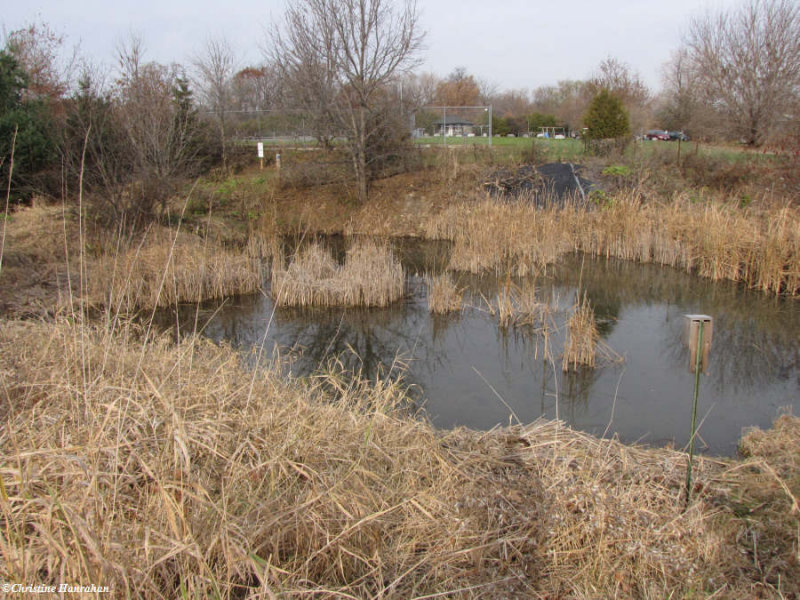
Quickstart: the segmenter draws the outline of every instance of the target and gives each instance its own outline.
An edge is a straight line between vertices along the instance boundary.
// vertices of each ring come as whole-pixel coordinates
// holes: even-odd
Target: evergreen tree
[[[14,143],[14,172],[12,185],[16,191],[21,192],[23,184],[31,182],[31,176],[49,164],[55,157],[55,145],[52,134],[52,116],[45,102],[37,98],[26,99],[28,77],[13,54],[0,49],[0,160],[3,164],[2,176],[7,178],[12,145],[16,131],[16,139]]]
[[[584,118],[584,124],[588,129],[586,135],[589,140],[618,139],[627,136],[630,132],[629,116],[620,99],[613,95],[607,89],[602,89],[593,100]]]

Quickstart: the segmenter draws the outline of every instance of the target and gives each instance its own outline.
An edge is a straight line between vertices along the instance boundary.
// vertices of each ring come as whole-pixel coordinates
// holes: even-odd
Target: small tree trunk
[[[357,156],[356,172],[358,191],[358,201],[363,204],[367,201],[368,191],[367,152],[366,125],[366,109],[361,106],[359,117],[359,126]]]
[[[225,130],[226,130],[224,118],[224,113],[221,113],[219,118],[220,128],[220,136],[222,159],[223,170],[227,172],[227,156],[226,139]]]

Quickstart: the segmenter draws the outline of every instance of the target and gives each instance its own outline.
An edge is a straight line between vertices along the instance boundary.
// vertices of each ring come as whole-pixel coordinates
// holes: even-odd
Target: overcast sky
[[[443,76],[462,65],[470,73],[496,84],[499,90],[539,87],[565,79],[586,79],[604,58],[612,56],[634,68],[654,91],[660,86],[660,67],[680,44],[681,36],[692,16],[741,5],[741,0],[547,0],[418,0],[421,27],[426,33],[422,69]],[[208,37],[224,36],[240,52],[242,65],[259,62],[265,39],[264,30],[280,20],[285,0],[241,0],[230,2],[203,0],[72,0],[31,0],[27,2],[7,0],[0,16],[0,23],[7,32],[34,22],[45,22],[65,37],[68,45],[80,44],[81,54],[101,63],[114,64],[115,47],[132,32],[142,36],[148,60],[187,64]]]

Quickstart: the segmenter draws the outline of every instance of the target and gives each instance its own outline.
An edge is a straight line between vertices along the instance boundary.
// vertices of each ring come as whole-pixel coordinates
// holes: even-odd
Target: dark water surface
[[[713,283],[670,269],[621,261],[571,257],[535,279],[539,299],[553,306],[553,322],[558,331],[549,338],[555,361],[544,360],[544,338],[528,327],[501,329],[487,309],[485,298],[496,298],[499,283],[495,277],[456,276],[466,291],[466,309],[459,314],[443,317],[428,313],[427,290],[422,274],[437,271],[447,262],[447,245],[397,242],[397,249],[409,273],[407,299],[387,309],[276,309],[266,294],[236,297],[214,306],[186,307],[178,314],[184,330],[193,325],[196,317],[206,336],[216,341],[227,341],[253,357],[252,349],[264,343],[264,356],[271,356],[276,344],[283,354],[294,354],[293,374],[311,374],[334,356],[370,378],[397,374],[398,360],[408,366],[402,376],[434,424],[446,428],[462,425],[482,429],[517,421],[530,422],[541,416],[562,419],[574,427],[598,435],[618,435],[623,441],[682,447],[688,442],[694,376],[688,373],[688,350],[682,345],[683,314],[704,313],[715,317],[709,373],[702,378],[698,413],[701,450],[711,454],[732,455],[744,427],[768,427],[783,407],[791,407],[800,415],[800,302],[763,295],[728,283]],[[564,331],[579,281],[595,311],[603,342],[621,356],[623,361],[601,361],[597,369],[565,374],[560,371]],[[175,315],[162,315],[167,322],[175,323]]]

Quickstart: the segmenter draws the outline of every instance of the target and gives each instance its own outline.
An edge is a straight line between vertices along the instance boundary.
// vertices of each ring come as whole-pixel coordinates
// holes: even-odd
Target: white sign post
[[[260,170],[263,170],[264,148],[263,142],[258,142],[257,145],[257,153],[260,160]]]

